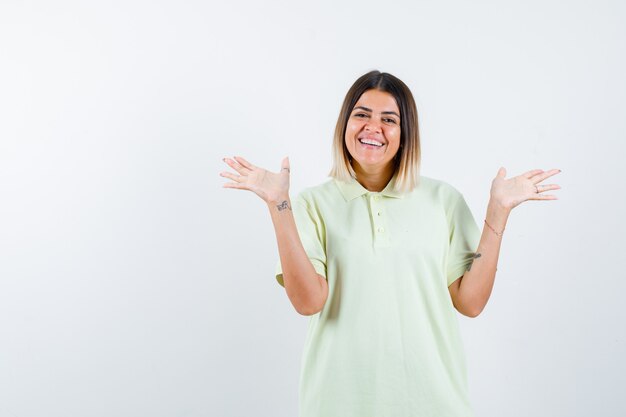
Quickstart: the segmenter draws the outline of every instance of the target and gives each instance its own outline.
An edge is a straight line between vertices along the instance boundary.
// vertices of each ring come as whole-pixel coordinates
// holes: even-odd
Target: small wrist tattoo
[[[283,211],[283,210],[287,209],[291,210],[291,208],[288,204],[287,200],[284,200],[282,203],[276,206],[277,207],[279,211]]]

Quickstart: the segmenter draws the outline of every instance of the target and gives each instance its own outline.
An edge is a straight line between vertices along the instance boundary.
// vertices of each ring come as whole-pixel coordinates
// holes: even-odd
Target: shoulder
[[[310,207],[317,206],[322,201],[331,200],[339,196],[338,190],[336,185],[332,179],[328,179],[322,183],[314,186],[309,186],[304,188],[298,192],[295,199],[300,202],[305,204]]]
[[[463,197],[462,193],[455,187],[449,183],[443,180],[421,175],[420,177],[418,189],[419,189],[445,204],[453,203]]]

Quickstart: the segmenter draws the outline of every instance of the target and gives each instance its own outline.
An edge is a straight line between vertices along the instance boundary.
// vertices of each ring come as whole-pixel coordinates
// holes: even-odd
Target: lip
[[[365,139],[374,140],[381,143],[382,144],[381,148],[382,147],[386,145],[385,141],[381,139],[376,137],[368,136],[365,135],[363,136],[356,137],[360,144],[361,143],[360,141],[361,139]]]

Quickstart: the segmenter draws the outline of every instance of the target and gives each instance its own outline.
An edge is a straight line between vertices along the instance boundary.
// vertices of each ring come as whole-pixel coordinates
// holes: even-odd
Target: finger
[[[246,174],[248,169],[239,164],[238,162],[233,160],[229,158],[223,158],[223,161],[227,163],[230,167],[234,169],[240,174]]]
[[[554,195],[547,195],[539,194],[535,194],[529,199],[536,200],[558,200],[558,197]]]
[[[242,189],[247,190],[247,188],[244,184],[234,183],[226,183],[221,186],[224,188],[229,188]]]
[[[544,171],[540,169],[536,169],[529,171],[521,175],[528,179],[535,175],[540,173]]]
[[[242,179],[242,176],[235,176],[234,174],[226,172],[222,172],[221,171],[220,176],[231,179],[238,183],[240,183]]]
[[[560,170],[556,169],[551,169],[553,170],[545,171],[532,177],[531,180],[536,184],[560,172]]]
[[[561,189],[561,187],[557,184],[549,184],[545,185],[537,185],[537,190],[538,188],[539,192],[544,192],[544,191]]]
[[[290,168],[289,159],[290,158],[286,157],[282,160],[281,165],[281,174],[285,169],[289,174],[290,172]]]
[[[249,162],[243,158],[239,156],[236,156],[233,158],[243,166],[251,170],[254,168],[254,165],[253,165]]]

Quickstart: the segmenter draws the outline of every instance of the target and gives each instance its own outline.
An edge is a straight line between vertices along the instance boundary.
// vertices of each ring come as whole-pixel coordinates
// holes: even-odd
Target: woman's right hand
[[[264,200],[267,204],[276,202],[280,199],[284,199],[288,197],[290,181],[289,159],[286,157],[282,160],[280,173],[275,173],[271,172],[250,163],[243,158],[235,156],[234,160],[229,158],[224,158],[222,160],[241,175],[237,175],[227,172],[221,172],[220,176],[228,178],[234,181],[223,185],[224,188],[234,188],[252,191]]]

